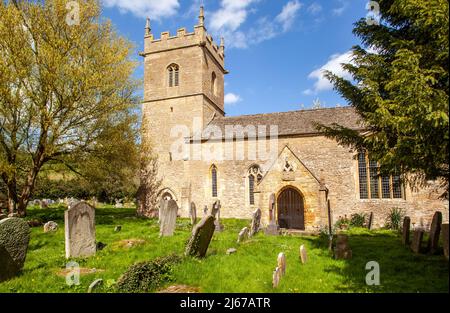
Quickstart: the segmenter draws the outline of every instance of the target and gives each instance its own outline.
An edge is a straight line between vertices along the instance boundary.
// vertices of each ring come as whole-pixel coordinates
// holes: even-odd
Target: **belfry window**
[[[254,206],[255,202],[255,195],[254,197],[255,190],[254,192],[255,186],[255,182],[258,183],[262,180],[262,174],[261,169],[258,165],[254,165],[249,169],[248,174],[248,182],[249,200],[249,204]]]
[[[214,164],[211,168],[211,173],[212,193],[212,197],[216,197],[218,196],[217,187],[217,168]]]
[[[359,190],[360,194],[360,199],[399,199],[404,198],[403,188],[400,176],[397,172],[392,175],[380,175],[379,166],[378,162],[371,160],[365,152],[359,152],[358,157]]]
[[[172,87],[179,86],[179,66],[175,64],[171,64],[167,69],[168,73],[168,83],[169,87]]]

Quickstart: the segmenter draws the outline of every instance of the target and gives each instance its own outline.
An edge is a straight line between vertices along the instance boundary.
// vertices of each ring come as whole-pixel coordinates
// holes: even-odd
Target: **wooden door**
[[[280,192],[282,193],[278,196],[277,203],[278,223],[281,228],[294,229],[305,230],[304,219],[304,204],[303,199],[300,193],[296,190],[292,188],[288,188]]]

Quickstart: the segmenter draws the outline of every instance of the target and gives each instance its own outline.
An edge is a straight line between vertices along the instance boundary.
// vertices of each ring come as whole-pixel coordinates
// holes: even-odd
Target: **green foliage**
[[[368,25],[363,18],[355,24],[354,33],[361,39],[363,46],[353,46],[353,63],[343,66],[352,76],[352,81],[346,80],[328,71],[327,76],[337,90],[360,115],[368,132],[362,133],[337,125],[318,125],[318,129],[324,132],[326,136],[357,149],[367,149],[372,159],[380,161],[382,174],[392,174],[399,171],[403,173],[414,173],[412,182],[421,182],[432,179],[443,179],[448,188],[449,164],[449,76],[448,72],[449,56],[449,5],[447,0],[379,0],[381,15],[381,25]]]
[[[339,216],[337,220],[334,225],[336,229],[341,229],[339,230],[348,229],[350,225],[350,220],[346,215],[344,216]]]
[[[386,227],[389,229],[396,230],[400,230],[405,213],[404,213],[403,209],[399,208],[391,208],[391,209],[386,219]]]
[[[178,255],[175,254],[164,257],[156,258],[155,260],[142,262],[132,265],[119,279],[117,283],[117,291],[124,293],[139,293],[153,291],[162,285],[162,283],[172,280],[173,265],[180,262],[182,260]]]
[[[350,224],[350,226],[355,227],[365,227],[366,224],[367,214],[361,213],[363,214],[355,213],[351,215]]]

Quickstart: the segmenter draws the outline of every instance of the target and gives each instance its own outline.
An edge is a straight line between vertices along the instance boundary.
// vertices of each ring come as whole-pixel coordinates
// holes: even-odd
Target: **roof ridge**
[[[351,109],[354,107],[350,106],[344,106],[342,107],[337,107],[319,108],[313,109],[295,110],[278,112],[266,113],[246,114],[242,115],[230,116],[219,116],[215,119],[211,121],[222,119],[246,117],[260,116],[269,115],[277,115],[293,113],[300,112],[309,112],[327,110],[347,109]]]

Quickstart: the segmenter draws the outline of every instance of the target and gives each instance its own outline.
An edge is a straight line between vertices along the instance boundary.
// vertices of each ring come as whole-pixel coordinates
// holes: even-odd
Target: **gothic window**
[[[403,190],[400,175],[396,174],[387,176],[379,174],[379,163],[370,159],[365,152],[360,152],[358,155],[358,163],[359,185],[360,199],[399,199],[403,198]]]
[[[168,83],[169,87],[179,86],[179,66],[175,64],[171,64],[168,68],[167,70],[168,72]]]
[[[217,77],[215,73],[213,71],[212,75],[211,84],[211,91],[213,95],[217,96]]]
[[[216,197],[218,196],[217,187],[217,168],[214,164],[211,168],[211,173],[212,191],[212,197]]]
[[[258,183],[260,182],[263,176],[262,175],[261,169],[258,165],[254,165],[249,169],[248,176],[249,196],[249,202],[250,206],[255,204],[254,192],[255,182]]]

